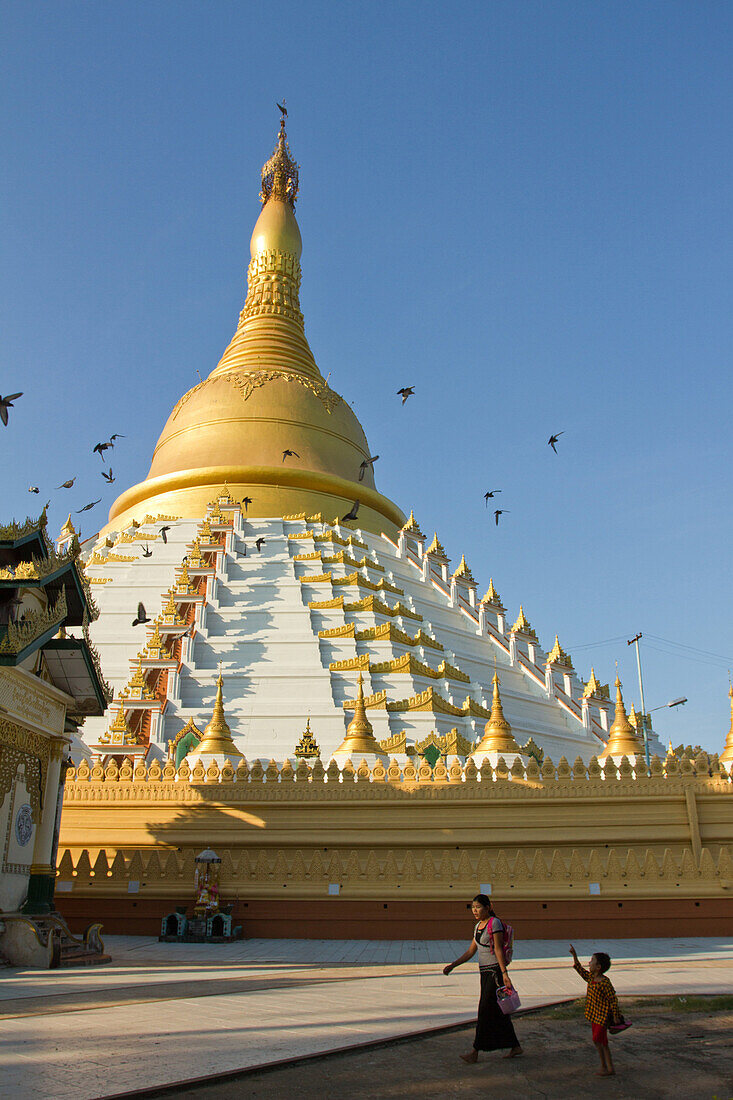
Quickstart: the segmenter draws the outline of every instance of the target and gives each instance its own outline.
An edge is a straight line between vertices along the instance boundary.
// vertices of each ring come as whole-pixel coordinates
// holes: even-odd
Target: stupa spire
[[[605,758],[609,756],[634,756],[642,753],[643,749],[635,731],[627,716],[621,689],[621,683],[617,674],[615,682],[616,696],[615,718],[609,732],[609,738],[604,751],[600,754],[600,758]]]
[[[493,697],[490,717],[485,726],[484,736],[476,748],[475,753],[495,752],[502,755],[511,754],[517,754],[521,751],[515,739],[510,725],[504,716],[499,689],[499,677],[495,670],[493,681]]]
[[[231,731],[225,717],[223,702],[223,679],[220,671],[217,681],[217,688],[212,716],[204,731],[203,737],[199,743],[192,751],[190,755],[195,756],[209,754],[216,754],[239,757],[243,755],[237,748],[233,741]]]
[[[281,111],[280,128],[276,146],[271,156],[264,164],[262,170],[262,186],[260,197],[263,207],[272,198],[288,202],[293,210],[295,206],[299,184],[299,167],[293,158],[288,144],[285,123],[287,112],[283,107],[278,107]]]
[[[347,727],[346,735],[337,752],[339,754],[348,754],[352,755],[369,753],[383,755],[382,750],[373,733],[373,728],[367,716],[366,711],[363,688],[363,675],[359,673],[357,696],[354,707],[354,715]]]

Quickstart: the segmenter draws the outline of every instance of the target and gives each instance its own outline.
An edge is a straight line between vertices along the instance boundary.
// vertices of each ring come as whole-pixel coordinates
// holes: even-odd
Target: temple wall
[[[578,936],[585,927],[622,935],[676,934],[682,905],[700,934],[720,934],[733,923],[733,782],[715,759],[703,755],[695,760],[652,761],[651,775],[634,776],[627,762],[606,765],[605,779],[598,763],[515,766],[512,772],[454,764],[451,769],[390,765],[346,770],[284,766],[195,769],[139,765],[80,767],[67,778],[61,833],[57,902],[64,913],[79,921],[94,909],[109,931],[156,931],[160,915],[191,900],[195,853],[210,845],[222,856],[222,898],[231,901],[247,935],[291,935],[292,903],[297,904],[299,936],[395,935],[418,906],[440,939],[465,926],[465,901],[487,884],[505,913],[514,907],[524,935],[558,934],[558,922],[572,910]]]

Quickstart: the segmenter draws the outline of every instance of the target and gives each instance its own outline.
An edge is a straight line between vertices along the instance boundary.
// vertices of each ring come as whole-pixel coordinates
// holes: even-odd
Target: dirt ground
[[[626,999],[622,1007],[626,1018],[634,1021],[631,1029],[609,1040],[618,1075],[606,1078],[595,1077],[600,1064],[579,1002],[518,1017],[515,1027],[525,1050],[524,1056],[506,1062],[499,1053],[481,1055],[477,1065],[465,1065],[457,1055],[471,1048],[473,1033],[470,1029],[396,1042],[363,1052],[337,1055],[270,1071],[259,1071],[221,1082],[166,1093],[184,1100],[280,1100],[326,1100],[338,1096],[356,1100],[442,1100],[452,1097],[515,1097],[519,1100],[573,1100],[590,1096],[638,1100],[676,1098],[683,1100],[733,1100],[733,997],[700,998]]]

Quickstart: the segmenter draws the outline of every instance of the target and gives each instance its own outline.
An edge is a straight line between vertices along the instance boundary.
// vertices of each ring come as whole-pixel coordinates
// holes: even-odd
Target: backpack
[[[512,926],[502,921],[497,917],[501,925],[503,932],[503,950],[506,963],[508,964],[512,961],[514,941],[514,930]],[[490,938],[489,946],[492,952],[495,953],[493,934]]]

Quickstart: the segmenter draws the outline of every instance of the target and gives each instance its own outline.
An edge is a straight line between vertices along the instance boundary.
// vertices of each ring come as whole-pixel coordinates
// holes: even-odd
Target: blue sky
[[[464,554],[482,586],[492,577],[510,611],[524,610],[548,648],[557,630],[581,674],[613,680],[616,659],[629,701],[638,701],[635,661],[625,640],[641,629],[647,707],[686,694],[687,706],[655,715],[659,736],[720,750],[729,724],[728,665],[733,663],[731,583],[731,397],[733,249],[733,6],[722,3],[325,3],[129,2],[0,4],[1,143],[0,393],[26,391],[0,436],[3,517],[28,514],[30,482],[52,497],[51,531],[68,513],[100,495],[97,528],[118,491],[145,477],[155,441],[176,399],[215,366],[235,327],[244,296],[249,237],[258,212],[259,169],[275,143],[278,98],[288,99],[290,145],[302,168],[298,217],[304,241],[302,301],[310,343],[323,374],[356,408],[378,461],[377,486],[439,536],[455,561]],[[107,489],[91,447],[112,432],[127,434],[112,455],[117,484]],[[482,501],[487,488],[500,488],[507,513],[498,530]],[[402,409],[394,390],[414,385],[417,395]],[[72,492],[49,491],[77,474]],[[556,457],[545,440],[563,430]]]

